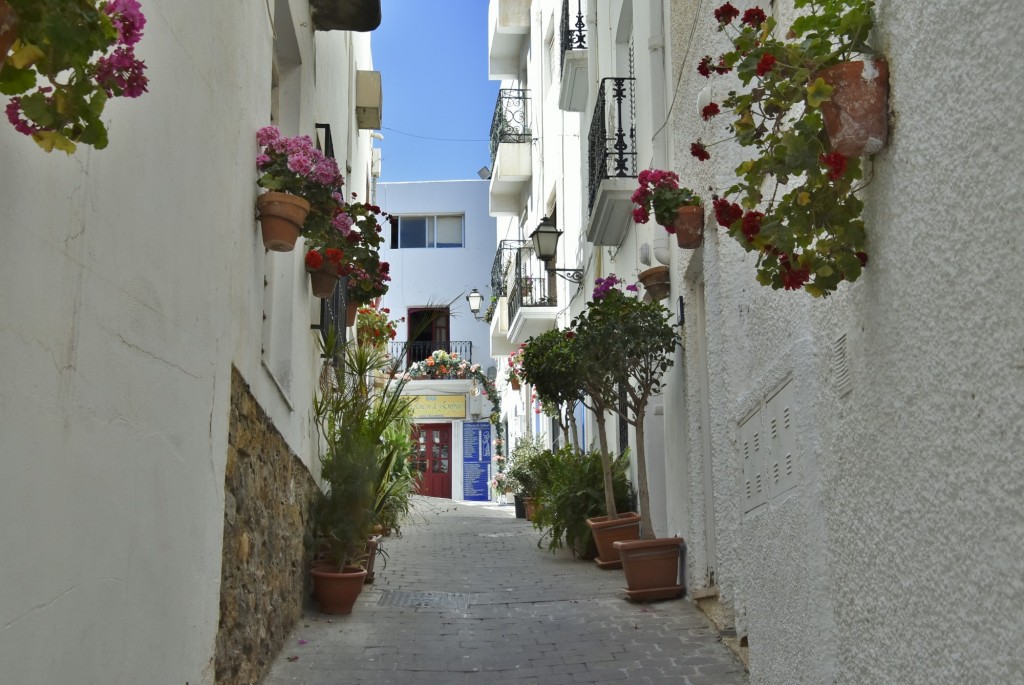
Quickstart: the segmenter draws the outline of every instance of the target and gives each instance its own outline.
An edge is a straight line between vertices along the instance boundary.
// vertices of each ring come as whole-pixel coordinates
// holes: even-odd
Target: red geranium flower
[[[690,153],[699,160],[704,161],[710,159],[710,155],[707,150],[705,145],[699,141],[691,144]]]
[[[712,58],[710,55],[706,55],[700,61],[697,68],[697,72],[704,77],[709,78],[711,74],[712,64]]]
[[[315,250],[309,250],[305,257],[305,263],[308,268],[315,271],[321,268],[323,264],[323,258],[321,254]]]
[[[730,24],[734,19],[740,15],[739,10],[730,3],[727,2],[713,12],[717,21],[722,25]]]
[[[866,266],[868,260],[868,256],[864,251],[859,251],[854,254],[860,262],[862,267]]]
[[[328,261],[335,265],[339,264],[344,255],[344,254],[341,250],[334,248],[327,248],[325,251],[325,255]]]
[[[752,241],[755,236],[760,232],[761,224],[761,220],[764,215],[762,212],[752,211],[748,211],[743,217],[741,229],[748,241]]]
[[[765,53],[760,59],[756,67],[757,76],[762,77],[771,71],[777,61],[775,57],[769,53]]]
[[[721,197],[715,197],[713,200],[713,206],[717,222],[723,227],[728,228],[743,216],[743,210],[738,204],[730,202],[726,199]]]
[[[720,112],[719,104],[712,102],[703,108],[701,113],[702,119],[706,121],[712,117],[718,115]]]
[[[755,28],[759,27],[766,20],[766,16],[763,10],[758,7],[753,7],[744,12],[741,22]]]
[[[830,179],[837,180],[845,174],[847,163],[847,158],[839,152],[834,151],[820,155],[819,160],[823,165],[829,169],[828,175]]]

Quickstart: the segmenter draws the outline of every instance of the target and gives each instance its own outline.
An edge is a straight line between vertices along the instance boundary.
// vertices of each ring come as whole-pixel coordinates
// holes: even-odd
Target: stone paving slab
[[[416,498],[413,520],[402,527],[403,537],[385,539],[386,560],[378,558],[375,584],[366,586],[350,616],[334,617],[320,614],[311,602],[263,685],[457,685],[463,683],[501,683],[547,685],[624,682],[645,684],[742,685],[749,682],[740,662],[719,640],[707,619],[688,599],[639,604],[624,599],[622,570],[603,571],[562,551],[553,554],[537,545],[540,535],[528,521],[514,518],[514,507]]]

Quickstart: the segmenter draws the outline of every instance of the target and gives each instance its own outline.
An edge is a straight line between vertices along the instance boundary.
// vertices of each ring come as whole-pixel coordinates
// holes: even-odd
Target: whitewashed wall
[[[871,261],[860,280],[826,300],[763,288],[754,282],[754,260],[710,220],[703,250],[676,252],[675,278],[688,303],[698,303],[697,282],[706,282],[707,346],[696,340],[696,316],[687,313],[686,393],[671,404],[689,419],[688,470],[670,477],[690,491],[689,502],[671,507],[671,518],[687,529],[691,587],[703,586],[708,558],[703,511],[705,498],[713,494],[716,582],[740,634],[749,638],[752,683],[833,682],[1015,682],[1024,679],[1019,645],[1024,637],[1024,583],[1017,567],[1024,554],[1024,506],[1020,495],[1024,373],[1021,244],[1016,216],[1024,201],[1016,161],[1024,150],[1024,136],[1010,123],[1021,117],[1024,76],[1017,67],[1024,51],[1013,31],[1016,7],[995,0],[971,4],[879,1],[874,42],[890,59],[892,128],[889,148],[874,159],[874,178],[865,195]],[[673,167],[691,187],[727,188],[740,148],[715,147],[715,161],[700,165],[688,153],[691,140],[725,138],[724,120],[705,126],[692,103],[708,82],[695,74],[696,61],[725,47],[706,3],[673,1],[671,51],[675,68],[683,70],[673,120]],[[740,422],[788,378],[793,381],[799,479],[796,489],[744,515],[737,433]],[[698,376],[703,364],[709,371],[710,422],[701,417]],[[704,491],[703,432],[711,439],[713,492]],[[849,368],[852,389],[846,392],[836,371]],[[788,26],[792,6],[782,2],[779,22]],[[728,90],[723,79],[713,79],[716,101]],[[847,357],[834,352],[845,335]]]
[[[137,51],[148,66],[149,93],[136,100],[111,101],[106,110],[112,143],[102,152],[83,146],[73,157],[46,153],[5,124],[0,127],[0,228],[5,246],[0,255],[0,516],[5,522],[0,534],[0,681],[14,683],[97,682],[209,683],[218,612],[224,477],[231,366],[236,365],[295,452],[311,462],[309,408],[316,357],[309,328],[311,300],[299,253],[265,256],[254,217],[256,130],[270,121],[271,64],[274,32],[264,3],[187,3],[146,0],[146,34]],[[348,107],[347,78],[331,78],[350,64],[334,60],[314,84],[314,40],[306,2],[290,1],[301,64],[291,108],[298,116],[290,133],[313,133],[313,122],[327,119],[344,131]],[[274,317],[286,330],[274,341],[290,348],[285,394],[261,363],[264,275],[282,284]],[[325,51],[368,59],[368,47],[347,46],[349,39],[335,33],[315,41]],[[349,158],[360,169],[359,150],[352,149]]]

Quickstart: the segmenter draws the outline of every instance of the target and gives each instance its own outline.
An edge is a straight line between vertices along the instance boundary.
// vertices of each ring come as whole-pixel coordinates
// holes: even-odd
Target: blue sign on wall
[[[488,474],[491,458],[491,424],[487,422],[463,422],[463,499],[470,501],[488,501]]]

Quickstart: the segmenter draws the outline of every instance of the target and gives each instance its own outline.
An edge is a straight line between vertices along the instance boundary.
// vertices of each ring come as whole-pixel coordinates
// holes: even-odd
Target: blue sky
[[[478,179],[477,170],[490,164],[488,139],[491,118],[500,82],[487,79],[487,0],[382,0],[382,24],[371,36],[374,69],[382,72],[383,104],[382,141],[375,143],[382,148],[382,181],[404,181]]]

